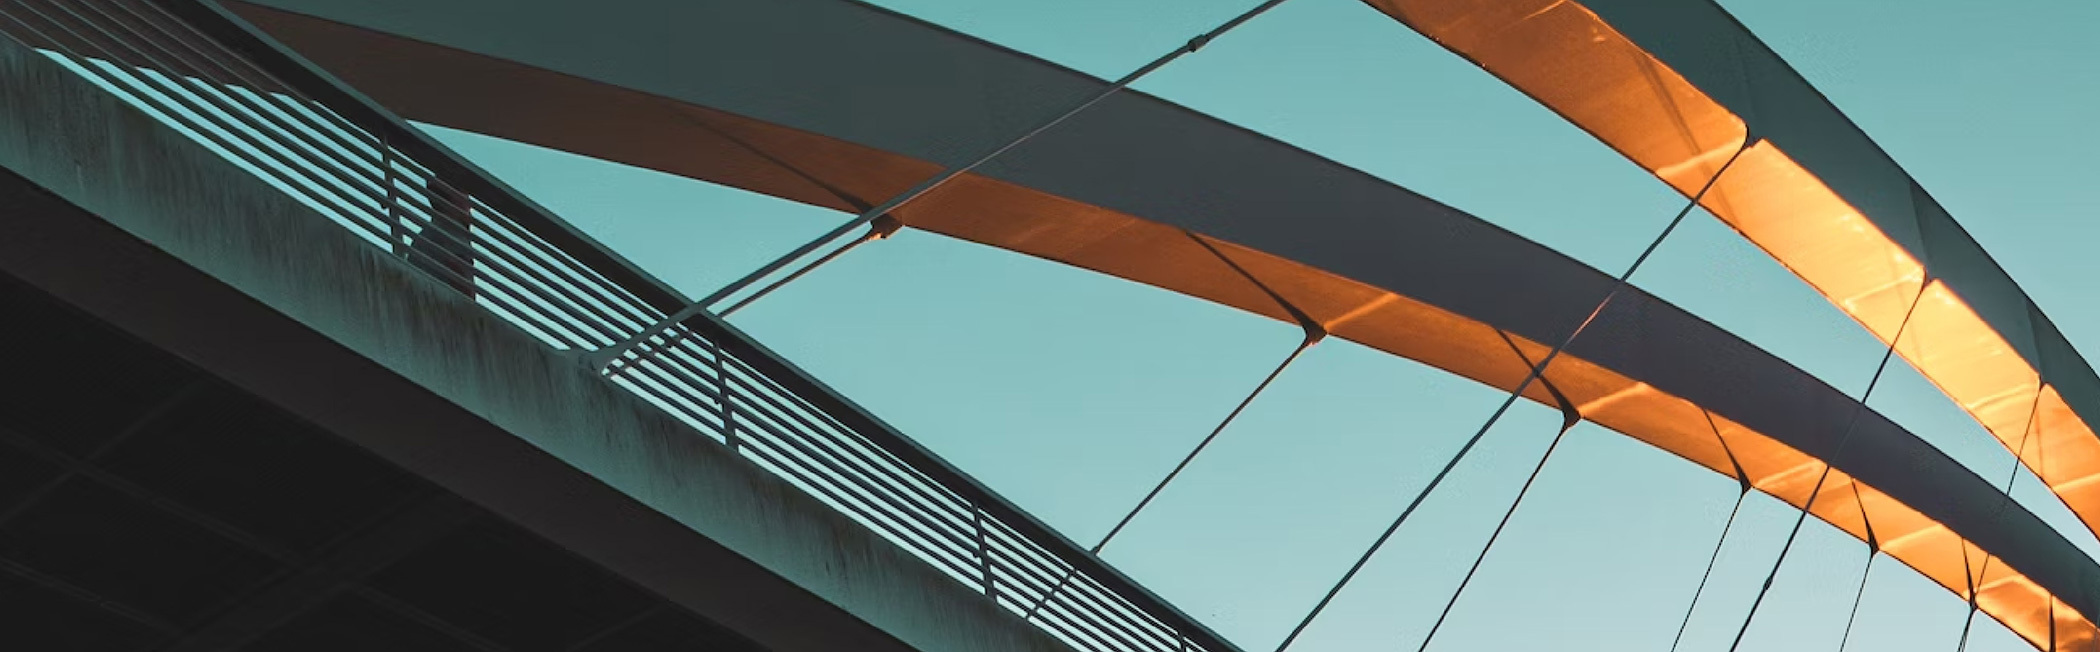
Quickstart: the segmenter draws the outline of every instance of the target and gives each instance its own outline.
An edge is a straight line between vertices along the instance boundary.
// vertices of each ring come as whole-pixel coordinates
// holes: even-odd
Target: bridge
[[[1288,650],[1514,406],[1529,402],[1555,410],[1563,422],[1421,643],[1425,650],[1569,430],[1594,423],[1738,483],[1738,501],[1767,495],[1799,513],[1733,640],[1740,644],[1803,528],[1834,528],[1964,602],[1963,648],[1979,619],[2042,649],[2095,649],[2100,568],[2064,530],[2013,499],[1997,473],[2030,473],[2090,529],[2095,521],[2100,378],[2034,303],[1918,182],[1741,25],[1710,2],[1367,1],[1365,11],[1418,32],[1555,112],[1678,193],[1687,203],[1621,275],[1601,270],[1400,185],[1132,88],[1134,82],[1263,19],[1284,0],[1256,3],[1124,77],[1108,81],[891,11],[846,0],[656,2],[12,0],[0,5],[0,155],[10,235],[0,245],[16,391],[0,414],[0,588],[19,609],[8,627],[53,649],[837,650]],[[1144,284],[1295,326],[1303,339],[1095,544],[1078,543],[725,319],[781,287],[903,230],[924,231]],[[1341,339],[1497,389],[1507,396],[1278,642],[1228,637],[1104,559],[1103,550],[1308,350]],[[705,297],[689,296],[471,162],[412,121],[493,136],[851,214],[853,219]],[[1629,282],[1644,260],[1701,208],[1771,256],[1884,345],[1868,386],[1856,396]],[[1908,364],[1999,442],[2017,465],[1985,477],[1867,404],[1885,371]]]

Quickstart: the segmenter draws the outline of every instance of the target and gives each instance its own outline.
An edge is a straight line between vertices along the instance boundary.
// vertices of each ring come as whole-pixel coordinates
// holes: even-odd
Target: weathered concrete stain
[[[34,52],[0,38],[0,164],[121,229],[704,535],[914,648],[933,651],[1060,651],[1070,649],[872,532],[598,376],[575,356],[553,350],[211,152]]]

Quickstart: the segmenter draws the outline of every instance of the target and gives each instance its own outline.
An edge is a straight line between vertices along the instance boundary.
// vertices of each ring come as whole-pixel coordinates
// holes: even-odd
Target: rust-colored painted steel
[[[1510,83],[1682,192],[1689,192],[1747,131],[1763,138],[1704,206],[1811,285],[1886,343],[1906,307],[1923,292],[1917,315],[1897,351],[2032,469],[2091,528],[2100,528],[2100,443],[2088,421],[2100,415],[2100,384],[2091,368],[2011,279],[1898,164],[1787,65],[1724,11],[1706,0],[1643,3],[1620,0],[1365,0],[1372,5]],[[2020,630],[2031,641],[2046,646],[2047,628],[2033,624]]]
[[[1508,390],[1530,369],[1502,338],[1504,334],[1535,359],[1576,324],[1607,290],[1611,279],[1570,259],[1395,186],[1138,93],[1129,93],[1077,118],[979,174],[966,175],[896,213],[908,226],[1106,273],[1291,322],[1277,303],[1183,232],[1198,233],[1335,335]],[[1836,450],[1856,401],[1734,336],[1637,290],[1622,294],[1546,373],[1588,419],[1733,478],[1732,454],[1756,489],[1800,506],[1827,460],[1836,468],[1824,493],[1858,500],[1817,500],[1814,515],[1864,541],[1868,521],[1887,554],[1960,595],[1967,593],[1963,551],[1973,546],[1999,558],[1979,584],[1981,609],[2039,645],[2056,630],[2059,649],[2092,649],[2096,629],[2084,615],[2100,605],[2100,569],[2024,508],[2005,507],[1995,487],[1879,415],[1868,411],[1848,448]],[[255,5],[233,4],[241,13],[372,97],[411,118],[694,178],[846,212],[909,188],[943,167],[929,160],[797,127],[458,49]],[[1600,115],[1634,111],[1591,131],[1619,134],[1672,183],[1702,183],[1746,138],[1740,121],[1726,115],[1597,99],[1579,76],[1646,75],[1624,98],[1661,94],[1695,108],[1696,88],[1653,76],[1655,67],[1621,48],[1622,64],[1594,74],[1572,68],[1543,71],[1537,77]],[[1709,207],[1772,205],[1728,214],[1761,215],[1815,208],[1816,193],[1772,200],[1748,191],[1775,178],[1799,184],[1776,145],[1758,142],[1720,181]],[[1859,306],[1904,305],[1927,285],[1920,280],[1860,293]],[[1907,356],[1931,347],[1940,335],[1926,327],[1897,345]],[[776,78],[781,94],[824,80]],[[1215,215],[1258,210],[1271,214],[1267,223]],[[2045,391],[2034,427],[2055,423]],[[1561,26],[1543,37],[1576,38],[1580,26]],[[1680,124],[1664,135],[1650,130],[1656,120]],[[1543,404],[1552,399],[1537,385],[1526,396]],[[987,59],[1020,57],[982,45]],[[1422,1],[1421,6],[1498,6]]]

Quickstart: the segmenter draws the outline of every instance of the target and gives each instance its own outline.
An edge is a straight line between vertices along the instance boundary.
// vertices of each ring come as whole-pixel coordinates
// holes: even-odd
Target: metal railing
[[[581,352],[599,350],[657,322],[689,300],[231,14],[208,0],[0,0],[0,31],[46,55],[555,348]],[[1236,647],[728,324],[708,316],[652,337],[608,368],[608,378],[884,536],[938,569],[1078,649],[1103,652],[1238,651]]]

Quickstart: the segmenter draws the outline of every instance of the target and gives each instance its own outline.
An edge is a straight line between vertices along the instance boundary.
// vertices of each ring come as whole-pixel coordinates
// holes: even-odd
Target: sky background
[[[1186,297],[1007,252],[911,230],[863,248],[736,315],[739,326],[1082,544],[1092,544],[1298,342],[1298,329]],[[1733,0],[1722,3],[1853,117],[1957,217],[2085,352],[2100,348],[2100,306],[2087,297],[2100,204],[2091,191],[2100,136],[2088,121],[2100,81],[2100,3],[2064,1]],[[1684,200],[1617,154],[1504,84],[1356,0],[1294,0],[1140,82],[1136,88],[1291,143],[1430,196],[1616,275]],[[1505,396],[1502,392],[1348,342],[1328,340],[1294,366],[1103,554],[1112,563],[1249,651],[1268,652]],[[1549,645],[1568,650],[1666,650],[1737,494],[1735,482],[1618,434],[1585,423],[1569,435],[1435,642],[1437,650]],[[432,127],[450,145],[687,293],[700,296],[849,217],[700,182]],[[1521,402],[1292,649],[1306,652],[1414,648],[1554,432],[1556,412]],[[1689,220],[1634,279],[1635,284],[1732,331],[1856,397],[1884,348],[1819,296],[1709,215]],[[1252,0],[881,0],[875,3],[1093,74],[1115,78],[1253,5]],[[1867,554],[1866,546],[1812,519],[1745,643],[1744,650],[1835,649]],[[1954,649],[1966,609],[1964,601],[1886,558],[1875,564],[1849,650]],[[1681,650],[1724,650],[1793,520],[1793,509],[1755,493],[1745,504]],[[1931,385],[1899,362],[1867,402],[1997,484],[2009,478],[2013,457]],[[2024,471],[2014,495],[2093,555],[2100,545]],[[1979,618],[1971,650],[2029,649],[1994,623]]]

